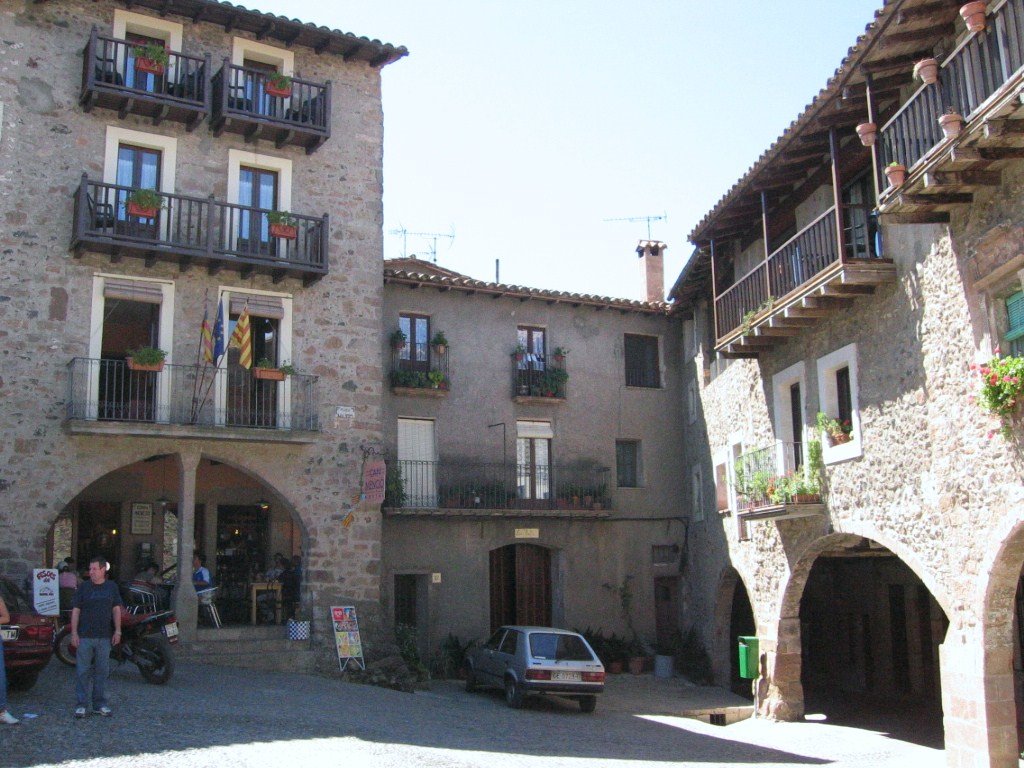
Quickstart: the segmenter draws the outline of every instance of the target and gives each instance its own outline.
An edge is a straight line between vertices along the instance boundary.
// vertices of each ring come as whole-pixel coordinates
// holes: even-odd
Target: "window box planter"
[[[139,57],[135,59],[135,67],[137,71],[150,74],[157,76],[162,76],[165,71],[165,66],[155,60],[143,57]]]
[[[149,207],[133,202],[127,202],[127,211],[129,215],[144,218],[152,219],[156,217],[159,207],[157,206]]]
[[[286,87],[276,87],[269,84],[265,87],[266,94],[274,97],[283,98],[287,98],[292,95],[292,91],[290,85]]]
[[[164,367],[164,361],[162,360],[158,362],[149,364],[136,362],[131,356],[127,356],[127,365],[130,370],[144,372],[161,372]]]
[[[261,368],[257,367],[252,369],[253,378],[271,381],[283,381],[286,376],[285,372],[276,368]]]
[[[269,226],[269,232],[272,237],[289,240],[293,240],[297,239],[297,226],[291,224],[277,223],[271,223]]]

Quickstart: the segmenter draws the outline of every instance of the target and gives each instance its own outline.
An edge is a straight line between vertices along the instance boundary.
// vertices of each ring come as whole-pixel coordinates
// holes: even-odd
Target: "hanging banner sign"
[[[33,569],[32,573],[33,595],[33,604],[37,613],[44,616],[59,616],[58,572],[54,569]]]
[[[331,616],[339,662],[341,671],[345,671],[350,660],[355,662],[361,669],[365,669],[361,644],[361,640],[355,606],[336,607],[331,607]]]
[[[383,502],[385,494],[386,464],[383,460],[372,460],[365,463],[362,480],[362,496],[364,501],[371,504],[379,504]]]

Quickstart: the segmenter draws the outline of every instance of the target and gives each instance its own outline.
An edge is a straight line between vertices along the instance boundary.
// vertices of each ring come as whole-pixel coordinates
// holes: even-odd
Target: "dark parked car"
[[[604,667],[585,639],[577,633],[560,629],[526,626],[503,626],[485,644],[470,651],[467,660],[467,690],[472,691],[479,687],[499,687],[504,689],[506,702],[511,708],[520,708],[527,694],[557,695],[577,700],[582,712],[593,712],[596,707],[596,695],[603,691],[605,676]]]
[[[46,667],[53,652],[54,625],[51,619],[37,615],[32,608],[30,599],[11,580],[0,578],[0,593],[11,615],[11,623],[2,625],[4,652],[4,662],[9,688],[13,690],[27,690],[33,686],[41,670]]]

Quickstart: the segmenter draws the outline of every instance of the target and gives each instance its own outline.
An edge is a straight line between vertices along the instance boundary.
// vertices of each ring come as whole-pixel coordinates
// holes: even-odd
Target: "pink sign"
[[[364,501],[373,504],[379,504],[383,502],[385,494],[386,463],[380,459],[366,462],[363,472],[362,483],[362,496]]]

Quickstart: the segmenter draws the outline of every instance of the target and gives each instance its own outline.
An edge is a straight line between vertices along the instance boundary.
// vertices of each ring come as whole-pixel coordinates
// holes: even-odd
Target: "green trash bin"
[[[740,677],[744,679],[755,679],[759,673],[759,642],[757,637],[751,636],[738,636],[738,651],[739,673]]]

